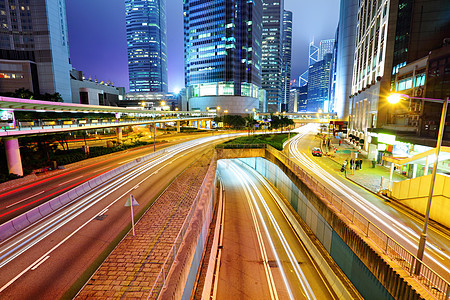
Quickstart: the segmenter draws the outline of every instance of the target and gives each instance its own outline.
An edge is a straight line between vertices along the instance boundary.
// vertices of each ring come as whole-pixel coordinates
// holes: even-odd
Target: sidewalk
[[[147,298],[168,255],[180,230],[203,181],[213,154],[210,152],[201,158],[178,177],[142,217],[135,226],[136,236],[132,235],[131,230],[102,264],[75,298],[76,299],[87,299],[126,298],[130,299]]]
[[[367,158],[367,153],[363,152],[358,154],[358,159],[362,159],[362,167],[358,170],[354,170],[354,175],[351,174],[350,163],[347,164],[346,169],[346,178],[354,182],[375,193],[378,193],[381,189],[381,178],[383,177],[386,182],[389,181],[390,169],[387,167],[376,164],[374,169],[372,166],[372,161]],[[352,151],[357,151],[350,143],[337,137],[332,139],[331,143],[336,149],[334,156],[327,156],[336,163],[336,169],[340,170],[344,161],[346,160],[350,161]],[[392,179],[395,181],[401,181],[409,178],[394,171]],[[341,145],[339,145],[339,141],[341,141]]]

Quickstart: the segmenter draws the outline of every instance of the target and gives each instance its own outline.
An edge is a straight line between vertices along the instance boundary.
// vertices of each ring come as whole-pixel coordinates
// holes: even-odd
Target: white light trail
[[[407,243],[410,248],[416,250],[418,246],[419,234],[414,231],[386,213],[384,211],[368,201],[351,188],[343,184],[336,178],[321,167],[314,161],[304,153],[300,152],[298,149],[298,144],[301,143],[301,138],[312,131],[314,127],[310,125],[305,125],[298,130],[299,134],[293,138],[289,146],[289,150],[290,154],[313,174],[317,174],[324,181],[344,196],[348,200],[359,208],[359,212],[364,214],[373,223],[377,223],[383,230],[388,229],[400,239]],[[424,254],[437,265],[447,272],[450,272],[448,268],[427,253]],[[440,250],[436,247],[432,247],[435,249],[429,249],[439,253],[439,255],[450,259],[450,256]],[[427,243],[427,248],[432,246]]]

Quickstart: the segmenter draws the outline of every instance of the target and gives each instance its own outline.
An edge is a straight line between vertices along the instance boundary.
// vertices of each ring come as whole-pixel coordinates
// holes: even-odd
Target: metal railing
[[[216,150],[217,148],[224,149],[262,149],[266,148],[266,144],[220,144],[215,146]]]
[[[208,168],[206,175],[198,192],[192,204],[188,214],[178,234],[170,251],[165,260],[149,294],[148,293],[147,299],[157,299],[164,285],[165,281],[178,253],[180,246],[184,239],[186,233],[188,229],[190,223],[194,215],[198,202],[206,187],[206,184],[211,176],[216,176],[211,172],[212,170],[213,163],[216,159],[215,153]]]
[[[360,230],[363,235],[375,243],[381,250],[386,255],[394,261],[426,288],[431,295],[438,299],[442,299],[446,300],[450,298],[450,283],[438,274],[422,261],[402,246],[377,226],[374,224],[345,201],[335,194],[312,176],[287,157],[281,152],[267,144],[266,150],[268,151],[287,166],[312,190],[316,192],[320,197],[324,199],[343,215],[349,221]],[[421,270],[419,275],[414,275],[416,264],[421,264]]]
[[[24,120],[15,120],[15,128],[12,123],[6,123],[2,126],[4,131],[13,131],[30,130],[47,129],[81,127],[100,126],[105,125],[132,124],[136,123],[137,124],[158,122],[185,121],[194,120],[204,118],[213,118],[210,116],[205,115],[193,116],[182,115],[178,116],[155,116],[155,118],[150,117],[140,118],[123,118],[119,119],[113,118],[103,118],[95,119],[85,118],[75,119],[77,118],[69,119],[46,119]]]

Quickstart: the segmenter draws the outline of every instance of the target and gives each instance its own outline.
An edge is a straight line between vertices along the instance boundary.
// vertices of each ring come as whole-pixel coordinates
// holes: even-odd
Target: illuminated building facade
[[[184,0],[184,37],[185,81],[189,110],[210,108],[219,106],[231,112],[241,113],[246,110],[264,110],[264,101],[260,100],[261,90],[261,64],[262,52],[261,48],[262,20],[262,0],[249,1],[245,0]]]
[[[307,111],[312,112],[316,112],[320,110],[325,113],[328,113],[329,103],[330,73],[330,71],[332,60],[332,53],[328,53],[324,55],[324,59],[319,61],[315,63],[309,68],[307,100]]]
[[[125,0],[126,16],[127,47],[128,51],[128,63],[130,92],[167,92],[168,88],[166,32],[166,19],[165,0]]]
[[[396,89],[396,77],[400,69],[426,56],[432,51],[441,48],[446,38],[450,36],[449,18],[450,12],[450,6],[447,0],[426,1],[422,0],[385,0],[373,2],[360,1],[358,8],[355,43],[356,47],[354,56],[351,98],[352,104],[349,126],[352,134],[365,140],[364,149],[370,153],[374,152],[369,147],[371,140],[371,134],[385,130],[403,131],[407,132],[412,126],[401,124],[405,118],[394,118],[394,108],[387,102],[386,97]],[[412,85],[411,89],[422,87],[420,79]],[[432,95],[429,89],[424,95]],[[401,84],[401,77],[397,79]]]
[[[283,16],[283,39],[282,48],[283,52],[282,63],[282,96],[281,111],[289,111],[289,107],[291,78],[291,64],[292,42],[292,12],[285,10]]]
[[[72,101],[71,93],[70,76],[71,67],[69,59],[68,37],[65,4],[65,0],[38,0],[34,1],[22,0],[11,0],[9,1],[0,1],[0,21],[2,28],[0,32],[0,92],[13,92],[17,89],[24,88],[29,90],[36,94],[53,94],[58,92],[66,103]]]
[[[283,39],[283,24],[284,2],[283,0],[263,0],[263,23],[262,46],[262,88],[266,91],[267,107],[267,112],[274,112],[281,111],[282,93],[282,71],[283,49],[282,45]]]

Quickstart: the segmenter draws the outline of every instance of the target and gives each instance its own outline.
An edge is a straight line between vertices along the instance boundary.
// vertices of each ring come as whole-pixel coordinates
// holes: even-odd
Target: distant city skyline
[[[127,51],[125,21],[125,3],[121,1],[98,0],[93,2],[86,0],[78,0],[76,1],[66,1],[69,37],[70,56],[73,67],[84,72],[88,76],[95,77],[101,80],[114,82],[115,86],[124,86],[129,92],[127,58]],[[327,0],[308,1],[290,0],[285,0],[285,9],[293,12],[292,70],[292,78],[296,78],[306,69],[308,56],[308,46],[310,41],[333,38],[336,30],[339,13],[339,1]],[[184,87],[183,25],[183,5],[182,0],[167,0],[167,34],[168,76],[169,92]]]

